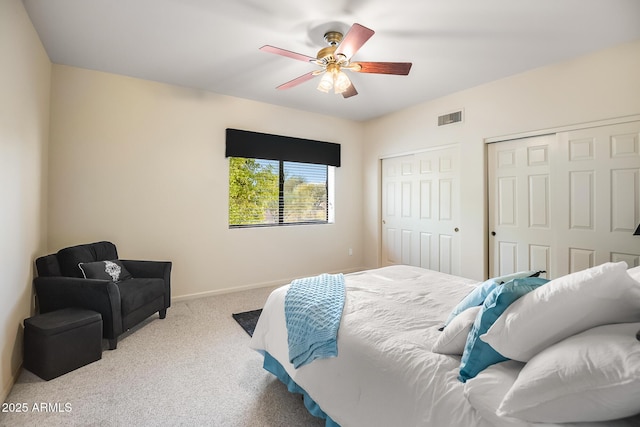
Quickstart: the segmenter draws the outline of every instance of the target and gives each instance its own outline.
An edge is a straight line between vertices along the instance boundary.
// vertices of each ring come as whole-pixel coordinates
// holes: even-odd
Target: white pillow
[[[601,421],[628,417],[640,413],[640,343],[636,339],[636,333],[640,328],[640,322],[599,326],[555,344],[533,357],[520,372],[512,387],[506,394],[497,411],[498,416],[514,417],[533,422],[559,423]]]
[[[482,307],[478,306],[466,309],[455,317],[444,329],[433,346],[432,351],[436,353],[454,355],[463,355],[467,337],[478,313]]]
[[[547,347],[568,337],[599,325],[640,321],[640,284],[631,278],[626,271],[626,262],[605,264],[558,278],[536,289],[514,302],[494,323],[486,334],[479,337],[504,357],[525,362]]]
[[[530,427],[529,423],[515,418],[500,416],[496,415],[496,411],[504,397],[514,383],[518,375],[524,364],[516,361],[505,361],[488,367],[482,371],[475,377],[464,382],[464,395],[468,402],[471,404],[481,417],[492,425],[501,426],[507,426]]]
[[[627,270],[627,273],[635,280],[640,282],[640,266],[636,266],[638,267],[634,267]]]

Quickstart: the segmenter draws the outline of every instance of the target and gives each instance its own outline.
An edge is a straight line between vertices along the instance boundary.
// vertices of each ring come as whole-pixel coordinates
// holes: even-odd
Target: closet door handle
[[[492,231],[491,234],[492,236],[496,236],[496,232],[494,231]]]

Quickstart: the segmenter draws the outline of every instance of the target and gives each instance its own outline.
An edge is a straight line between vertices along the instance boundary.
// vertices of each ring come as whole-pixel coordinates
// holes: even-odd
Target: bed
[[[457,304],[480,286],[477,281],[411,266],[392,266],[344,275],[346,295],[337,339],[338,357],[319,359],[296,369],[289,361],[284,302],[289,285],[274,290],[267,300],[249,345],[264,355],[264,366],[288,386],[290,391],[301,393],[305,396],[305,404],[312,414],[325,418],[327,426],[355,427],[360,426],[525,426],[540,424],[506,416],[497,416],[496,410],[526,364],[515,359],[494,364],[464,383],[458,380],[462,356],[432,352],[434,345],[443,334],[439,329]],[[591,426],[640,426],[640,416],[613,421],[564,424]],[[637,371],[631,372],[633,392],[640,388],[640,351],[634,354]],[[640,323],[640,283],[634,282],[638,285],[637,318]],[[640,324],[624,323],[630,327],[640,329]],[[636,413],[640,414],[640,398]]]

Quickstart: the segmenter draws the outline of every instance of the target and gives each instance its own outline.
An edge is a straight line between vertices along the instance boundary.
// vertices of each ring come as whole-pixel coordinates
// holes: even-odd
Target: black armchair
[[[104,241],[61,249],[55,254],[46,255],[35,260],[38,274],[34,281],[40,314],[68,307],[75,307],[89,309],[101,313],[103,321],[103,337],[109,340],[109,349],[116,349],[118,336],[156,312],[164,319],[171,300],[170,279],[172,263],[167,261],[119,260],[116,247],[113,243]],[[115,277],[105,265],[113,266],[118,272]],[[103,261],[113,261],[108,264]]]

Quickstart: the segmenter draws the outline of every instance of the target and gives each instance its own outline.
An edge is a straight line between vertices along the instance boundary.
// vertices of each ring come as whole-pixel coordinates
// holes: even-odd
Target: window
[[[340,145],[338,144],[250,132],[227,128],[226,155],[229,159],[229,228],[260,226],[271,226],[301,224],[322,224],[334,222],[333,208],[334,172],[336,166],[340,166]]]
[[[304,224],[319,224],[333,222],[333,166],[305,163],[247,158],[231,157],[229,161],[229,227],[235,227]]]

